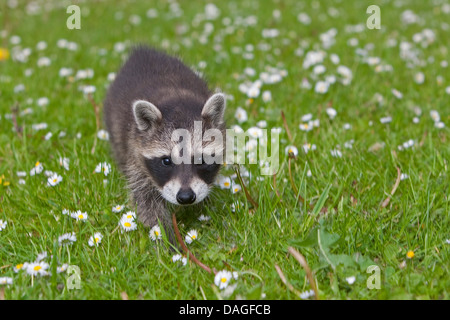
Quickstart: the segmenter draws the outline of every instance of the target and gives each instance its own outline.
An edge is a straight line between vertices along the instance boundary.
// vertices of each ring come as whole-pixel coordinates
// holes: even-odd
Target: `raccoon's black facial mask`
[[[213,183],[217,174],[220,169],[220,164],[207,164],[204,162],[200,164],[183,164],[175,165],[171,160],[170,156],[164,156],[151,159],[143,158],[146,167],[153,179],[161,188],[171,180],[174,179],[180,180],[182,185],[189,184],[189,182],[193,177],[197,177],[209,185]]]

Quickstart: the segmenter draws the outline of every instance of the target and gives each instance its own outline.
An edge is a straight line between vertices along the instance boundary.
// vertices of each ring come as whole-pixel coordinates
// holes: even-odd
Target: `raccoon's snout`
[[[179,204],[184,205],[186,205],[194,203],[196,199],[196,195],[191,188],[184,190],[182,189],[177,193],[176,198]]]

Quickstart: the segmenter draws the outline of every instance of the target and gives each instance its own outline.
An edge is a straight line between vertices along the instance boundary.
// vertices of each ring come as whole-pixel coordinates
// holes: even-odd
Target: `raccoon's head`
[[[133,113],[141,141],[138,152],[141,159],[142,166],[152,181],[152,185],[158,189],[163,198],[174,204],[183,205],[197,204],[206,198],[214,182],[223,160],[225,141],[224,133],[225,129],[224,119],[225,101],[225,95],[218,93],[211,96],[203,105],[179,110],[175,108],[159,108],[146,100],[138,100],[133,103]],[[195,140],[198,135],[200,129],[200,140]]]

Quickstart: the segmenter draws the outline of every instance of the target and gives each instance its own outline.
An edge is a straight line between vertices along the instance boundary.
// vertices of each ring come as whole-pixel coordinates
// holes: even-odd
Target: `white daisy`
[[[81,221],[86,222],[88,218],[88,216],[86,212],[81,212],[81,210],[79,210],[76,212],[71,213],[71,217],[77,220],[77,221]]]
[[[64,167],[64,169],[68,171],[69,169],[69,160],[70,162],[69,158],[61,157],[59,159],[59,165],[63,167]]]
[[[311,150],[316,150],[316,146],[315,144],[311,144],[307,143],[302,146],[302,147],[305,153],[309,153],[307,152]]]
[[[231,190],[233,194],[237,193],[237,192],[241,191],[242,188],[240,184],[233,183]]]
[[[97,173],[101,173],[103,172],[106,177],[110,172],[111,170],[111,165],[106,162],[102,162],[104,163],[100,163],[96,166],[95,171]]]
[[[329,87],[329,83],[325,81],[319,81],[315,84],[315,88],[314,89],[316,93],[324,94],[328,91]]]
[[[293,156],[297,157],[298,153],[298,149],[294,146],[290,145],[285,148],[285,154],[288,155],[292,154]]]
[[[91,236],[88,242],[89,246],[99,245],[100,244],[103,237],[103,235],[101,233],[97,232],[92,236]]]
[[[210,216],[206,216],[202,214],[202,216],[201,214],[198,218],[199,221],[208,221],[212,218]]]
[[[198,233],[197,230],[193,229],[189,231],[185,237],[185,241],[187,244],[191,244],[195,239],[196,241],[198,237]]]
[[[216,182],[218,186],[222,189],[230,189],[232,184],[231,178],[230,177],[222,176],[224,175],[219,175]]]
[[[0,220],[0,231],[4,230],[6,228],[7,222],[7,221]]]
[[[64,264],[60,266],[56,266],[58,267],[56,269],[57,273],[61,273],[66,271],[68,267],[68,264]]]
[[[113,207],[112,210],[113,212],[117,213],[121,212],[124,208],[124,206],[122,205],[117,205]]]
[[[229,282],[230,281],[232,277],[232,273],[228,271],[224,270],[218,272],[216,273],[214,281],[215,285],[219,287],[219,289],[223,289],[227,287]]]
[[[328,108],[327,107],[326,112],[328,115],[330,119],[334,119],[337,114],[337,111],[333,108]]]
[[[13,278],[9,277],[0,277],[0,285],[12,285],[13,283]]]
[[[349,276],[351,277],[347,277],[346,280],[348,284],[352,285],[355,281],[356,280],[355,276]]]
[[[24,263],[20,263],[16,265],[15,265],[13,269],[15,273],[17,273],[22,270],[26,270],[28,266],[28,263],[26,262]]]
[[[395,89],[392,89],[391,91],[394,96],[399,99],[402,99],[403,98],[403,94],[399,91]]]
[[[36,275],[45,276],[49,275],[49,272],[46,270],[49,268],[49,264],[45,262],[36,262],[32,263],[29,263],[26,270],[29,275],[38,276]]]
[[[36,165],[30,170],[30,175],[33,176],[36,174],[40,174],[43,170],[43,168],[42,164],[38,161],[34,164]]]
[[[434,122],[439,122],[440,120],[440,116],[438,112],[439,111],[433,110],[430,111],[430,116]]]
[[[161,229],[160,229],[159,225],[155,225],[150,231],[149,233],[149,237],[154,241],[158,240],[156,239],[161,239],[162,237]]]
[[[299,129],[302,131],[311,131],[314,127],[314,123],[311,121],[307,122],[309,123],[302,123],[299,125]]]
[[[58,184],[62,181],[62,176],[59,175],[55,173],[48,178],[47,183],[48,186],[54,186]]]
[[[307,299],[315,294],[313,290],[308,290],[310,291],[307,291],[300,293],[300,298],[303,299]]]
[[[125,214],[123,214],[122,218],[126,219],[135,220],[136,218],[136,213],[132,211],[130,211],[126,212]]]
[[[109,133],[105,130],[102,129],[97,132],[97,137],[102,140],[107,140],[105,141],[109,140]]]
[[[77,239],[75,233],[73,232],[71,233],[67,233],[62,235],[58,237],[58,241],[60,246],[72,245]]]
[[[342,157],[342,154],[340,150],[336,149],[332,150],[331,151],[331,155],[334,157]]]
[[[239,123],[242,123],[247,121],[248,120],[248,116],[246,110],[240,107],[236,108],[235,117]]]
[[[137,225],[134,221],[134,219],[129,219],[122,217],[119,222],[120,227],[121,225],[122,231],[130,232],[128,231],[131,231],[136,230],[137,226]]]

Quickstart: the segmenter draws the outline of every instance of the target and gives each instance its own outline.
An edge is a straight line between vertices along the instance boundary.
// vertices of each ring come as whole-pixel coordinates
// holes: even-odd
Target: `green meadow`
[[[299,1],[295,0],[165,1],[116,1],[5,0],[0,3],[0,299],[295,299],[449,299],[450,222],[449,177],[450,143],[450,76],[449,67],[450,5],[445,1]],[[146,44],[177,56],[206,79],[212,91],[217,88],[227,95],[226,127],[250,132],[250,137],[274,128],[279,132],[279,167],[275,175],[261,175],[261,164],[240,164],[241,182],[233,165],[224,165],[216,187],[203,205],[179,210],[176,215],[182,238],[194,229],[198,236],[186,246],[202,263],[229,276],[223,281],[200,267],[182,252],[169,250],[166,236],[153,240],[149,235],[150,229],[136,220],[135,230],[125,230],[120,222],[123,214],[136,211],[125,181],[114,160],[103,122],[102,105],[109,85],[135,44]],[[66,8],[76,4],[80,10],[80,29],[68,29],[77,17]],[[375,12],[366,13],[369,4],[379,6],[379,21]],[[253,156],[251,137],[247,146],[248,161]],[[184,262],[173,258],[178,253],[187,258]],[[297,260],[294,252],[300,253],[304,260]],[[380,28],[368,28],[378,21]],[[105,169],[95,170],[101,163]]]

